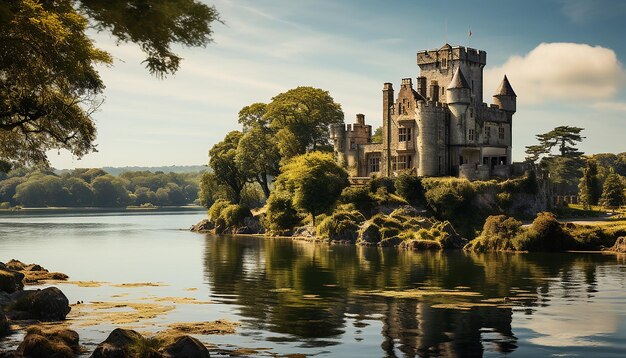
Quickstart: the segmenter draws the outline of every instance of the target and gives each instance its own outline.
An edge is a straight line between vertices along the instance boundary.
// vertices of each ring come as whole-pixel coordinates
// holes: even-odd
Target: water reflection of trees
[[[387,290],[434,287],[446,289],[465,289],[482,293],[482,299],[510,297],[520,292],[537,293],[518,303],[526,314],[532,314],[535,306],[549,304],[555,282],[561,286],[562,297],[573,298],[596,293],[598,264],[616,259],[599,255],[550,254],[540,255],[440,253],[416,253],[345,246],[326,246],[292,241],[249,238],[207,237],[205,253],[205,274],[212,288],[214,299],[237,304],[251,329],[282,333],[276,340],[296,340],[309,347],[336,345],[350,323],[357,327],[366,326],[374,314],[382,316],[381,348],[387,356],[458,356],[481,355],[483,351],[513,352],[516,348],[517,340],[511,327],[513,309],[493,306],[475,307],[468,311],[452,309],[433,308],[430,299],[399,299],[353,294],[358,290]]]

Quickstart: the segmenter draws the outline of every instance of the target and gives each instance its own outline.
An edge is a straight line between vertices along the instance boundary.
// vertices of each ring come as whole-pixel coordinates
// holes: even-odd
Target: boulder
[[[160,352],[164,358],[206,358],[210,357],[208,349],[198,340],[192,337],[186,335],[178,337],[171,343],[162,348]]]
[[[616,241],[612,248],[609,249],[609,251],[620,253],[626,253],[626,237],[619,237]]]
[[[408,205],[404,205],[399,207],[392,212],[390,214],[391,217],[416,217],[418,216],[422,213],[412,206]]]
[[[303,227],[299,227],[295,228],[293,234],[290,236],[301,238],[315,238],[317,235],[315,227],[311,226],[301,226]]]
[[[24,278],[24,274],[10,268],[7,265],[0,263],[0,291],[8,293],[12,293],[19,290],[23,289],[24,286],[23,282]]]
[[[42,358],[46,357],[57,358],[68,358],[75,357],[80,351],[78,333],[72,330],[60,328],[47,328],[35,326],[27,328],[27,333],[24,339],[17,348],[17,355],[21,357]]]
[[[49,287],[41,290],[16,292],[12,296],[14,303],[14,310],[9,312],[10,316],[15,319],[35,319],[43,321],[53,321],[64,320],[66,316],[70,311],[69,301],[62,291],[55,287]]]
[[[201,232],[199,233],[205,232],[209,232],[215,229],[215,224],[207,218],[206,218],[194,225],[190,228],[190,231],[195,232]]]
[[[372,222],[368,221],[361,226],[359,231],[358,242],[363,245],[374,245],[380,242],[381,238],[380,230],[378,226]]]
[[[132,358],[136,357],[149,358],[155,358],[162,357],[159,353],[149,346],[148,341],[142,335],[135,331],[117,328],[110,333],[106,340],[98,345],[90,357],[93,358]]]

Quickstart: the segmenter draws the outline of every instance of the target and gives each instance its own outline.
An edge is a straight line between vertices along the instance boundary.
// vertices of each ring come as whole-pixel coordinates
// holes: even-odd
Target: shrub
[[[507,251],[516,250],[513,239],[520,233],[522,224],[521,222],[513,218],[502,215],[497,215],[495,216],[489,216],[485,222],[480,236],[470,242],[465,248],[465,250],[482,252],[489,251]]]
[[[11,204],[8,202],[3,202],[1,203],[0,204],[0,209],[9,209],[11,208]]]
[[[538,214],[536,218],[533,222],[528,231],[517,236],[513,242],[516,249],[526,251],[562,251],[576,248],[576,242],[568,233],[564,231],[561,225],[556,219],[555,214],[544,212]]]
[[[263,220],[264,227],[270,234],[279,235],[286,233],[301,223],[301,218],[297,211],[293,206],[289,193],[281,191],[275,190],[271,194],[267,201],[266,206],[267,210]]]
[[[424,189],[421,183],[420,178],[413,174],[409,171],[402,171],[395,180],[395,184],[394,187],[397,194],[411,204],[416,204],[425,201],[424,196]]]
[[[223,209],[221,213],[220,212],[220,217],[223,221],[226,228],[236,228],[242,226],[245,218],[252,217],[252,213],[248,208],[241,206],[237,204],[231,204]]]
[[[209,210],[209,220],[213,222],[215,225],[216,232],[223,233],[229,230],[242,226],[246,217],[252,217],[252,214],[248,208],[236,204],[232,204],[226,200],[220,199],[213,204]]]
[[[339,199],[339,202],[343,204],[350,204],[354,205],[355,209],[358,210],[365,215],[369,215],[369,214],[374,206],[375,201],[370,194],[368,187],[364,186],[350,186],[343,190]]]
[[[221,213],[223,209],[230,205],[231,205],[230,201],[224,199],[220,199],[216,201],[215,201],[211,207],[210,207],[208,212],[209,220],[213,221],[214,223],[219,218]]]
[[[386,177],[375,177],[370,180],[368,185],[370,193],[378,193],[379,189],[384,188],[388,193],[393,194],[395,193],[395,187],[393,179]]]
[[[332,241],[349,241],[354,242],[357,238],[360,224],[365,221],[365,218],[359,211],[353,210],[351,211],[338,211],[323,219],[317,227],[317,235],[323,238],[329,239]]]

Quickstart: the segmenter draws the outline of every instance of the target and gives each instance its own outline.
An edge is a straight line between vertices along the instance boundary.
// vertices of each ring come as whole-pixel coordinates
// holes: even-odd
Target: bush
[[[344,204],[350,204],[354,205],[355,209],[358,210],[365,215],[369,215],[373,207],[374,207],[375,201],[370,194],[368,187],[364,186],[350,186],[343,190],[339,199],[339,203]]]
[[[0,209],[9,209],[11,208],[11,204],[8,202],[3,202],[1,203],[0,204]]]
[[[409,203],[414,205],[425,201],[424,194],[424,189],[421,183],[420,178],[413,174],[409,171],[402,171],[395,180],[395,192]]]
[[[366,218],[358,211],[355,210],[351,211],[338,211],[323,219],[317,227],[317,236],[328,239],[332,241],[349,241],[354,242],[357,238],[360,224],[364,222]]]
[[[248,208],[236,204],[232,204],[226,200],[220,199],[213,204],[209,210],[209,220],[213,222],[217,233],[224,233],[230,230],[243,226],[245,218],[252,217],[252,214]]]
[[[516,250],[516,248],[513,241],[520,232],[522,224],[521,222],[513,218],[502,215],[498,215],[494,216],[489,216],[485,222],[480,236],[470,242],[465,248],[466,250],[479,252],[492,251],[509,251]]]
[[[267,210],[263,219],[263,225],[269,234],[280,235],[284,234],[292,229],[301,223],[301,218],[294,207],[291,199],[289,193],[277,190],[274,190],[271,194],[267,201],[266,206]]]
[[[394,194],[395,192],[395,187],[393,179],[386,177],[375,177],[370,180],[368,185],[370,193],[377,193],[381,187],[385,189],[387,193]]]
[[[539,213],[528,230],[515,238],[514,245],[517,250],[528,251],[563,251],[576,248],[577,244],[573,238],[568,233],[564,231],[561,225],[556,219],[555,215],[547,212]]]
[[[216,201],[211,206],[208,211],[209,220],[216,222],[220,216],[222,210],[226,208],[227,206],[231,205],[230,201],[229,201],[225,199],[220,199]]]
[[[222,219],[226,228],[230,229],[239,227],[243,226],[245,217],[246,218],[252,217],[252,213],[248,208],[241,206],[237,204],[231,204],[224,208],[220,214],[220,219]]]

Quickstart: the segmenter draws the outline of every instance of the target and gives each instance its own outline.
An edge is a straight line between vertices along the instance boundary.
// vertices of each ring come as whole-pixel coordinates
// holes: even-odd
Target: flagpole
[[[472,47],[471,46],[471,40],[472,34],[471,27],[468,27],[468,48]]]

